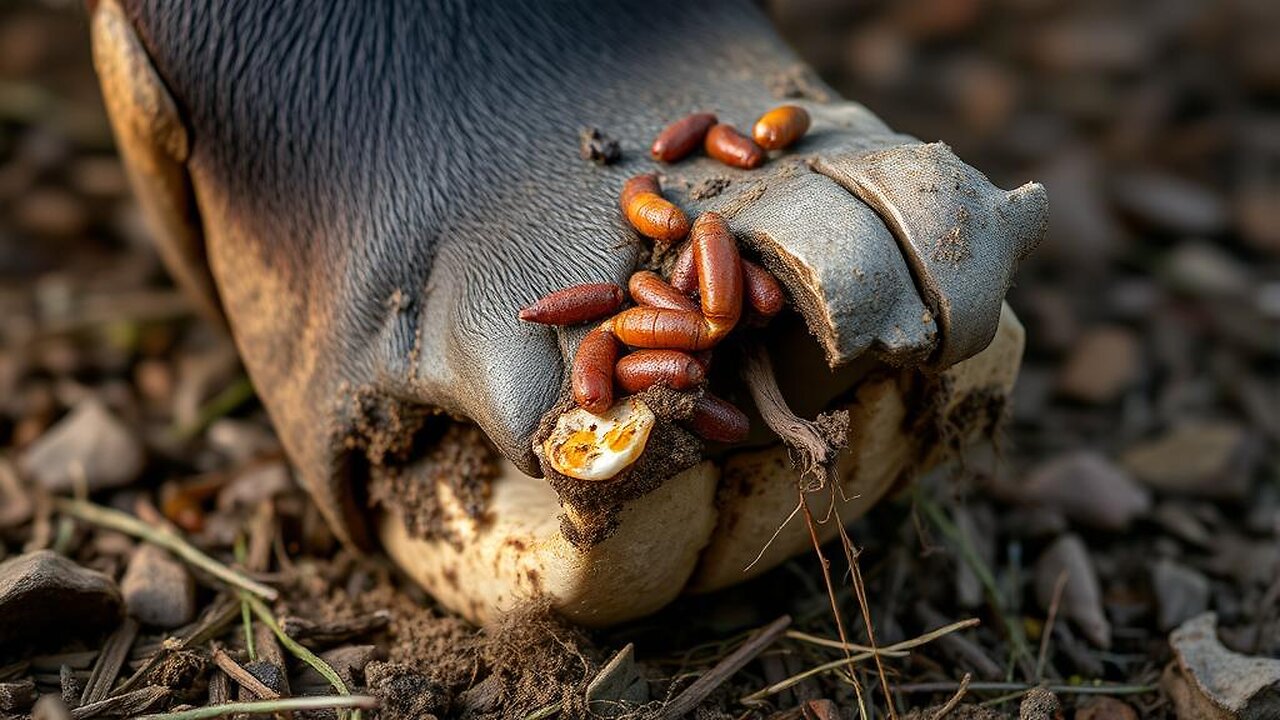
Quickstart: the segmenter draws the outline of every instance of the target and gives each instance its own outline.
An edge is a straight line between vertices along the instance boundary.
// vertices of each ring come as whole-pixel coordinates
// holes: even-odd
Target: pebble
[[[1168,559],[1158,560],[1152,569],[1152,584],[1158,610],[1158,623],[1161,630],[1167,631],[1208,610],[1210,597],[1210,585],[1208,579],[1197,571]]]
[[[1159,491],[1223,499],[1239,499],[1245,496],[1249,488],[1255,457],[1248,434],[1242,426],[1231,421],[1201,421],[1186,422],[1160,436],[1132,447],[1121,456],[1121,464],[1141,482]]]
[[[88,228],[90,219],[85,207],[75,196],[63,190],[54,188],[41,188],[27,193],[15,203],[13,210],[14,222],[19,229],[43,238],[73,238],[82,236]]]
[[[0,655],[29,643],[45,647],[55,647],[56,643],[68,637],[97,635],[117,624],[121,609],[121,595],[114,582],[105,575],[85,568],[50,550],[40,550],[12,558],[0,564]]]
[[[1082,336],[1071,351],[1058,378],[1058,387],[1063,394],[1074,399],[1094,404],[1105,404],[1113,401],[1140,379],[1142,364],[1142,348],[1135,334],[1126,328],[1115,326],[1093,328]]]
[[[49,492],[71,492],[82,478],[90,491],[127,485],[137,479],[145,465],[143,447],[135,435],[98,400],[88,397],[83,400],[66,416],[31,445],[20,458],[20,469]]]
[[[1165,231],[1191,236],[1215,235],[1225,230],[1229,219],[1227,207],[1221,197],[1208,187],[1175,176],[1146,171],[1122,174],[1114,180],[1113,191],[1116,202],[1133,216],[1148,225]]]
[[[1040,556],[1035,568],[1035,585],[1037,599],[1042,610],[1047,611],[1052,603],[1058,578],[1064,573],[1068,576],[1062,592],[1059,610],[1060,616],[1072,621],[1092,644],[1103,649],[1109,648],[1111,643],[1111,628],[1102,604],[1102,596],[1097,575],[1084,542],[1075,534],[1064,534]]]
[[[194,579],[187,567],[161,548],[144,543],[135,550],[121,582],[121,590],[128,612],[142,624],[163,629],[175,629],[193,621],[196,612]]]
[[[1248,270],[1239,260],[1217,245],[1200,241],[1190,241],[1179,244],[1164,260],[1164,272],[1173,287],[1194,295],[1214,297],[1246,296],[1255,283]]]
[[[1148,513],[1152,503],[1149,491],[1134,481],[1129,474],[1096,451],[1078,450],[1059,455],[1033,469],[1027,482],[1020,492],[1020,499],[1058,510],[1075,522],[1107,530],[1117,531],[1126,529],[1134,519]]]
[[[1205,525],[1191,510],[1181,503],[1170,501],[1159,503],[1152,514],[1153,519],[1163,527],[1167,532],[1188,543],[1202,547],[1208,547],[1212,544],[1213,536]]]

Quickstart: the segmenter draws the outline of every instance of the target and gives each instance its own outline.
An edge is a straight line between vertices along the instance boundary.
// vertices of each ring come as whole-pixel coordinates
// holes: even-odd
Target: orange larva
[[[674,204],[662,197],[656,173],[637,175],[624,184],[620,199],[622,209],[629,222],[641,234],[665,245],[681,239],[688,233],[690,226],[687,216]]]
[[[810,127],[810,117],[806,109],[793,105],[783,105],[768,111],[758,119],[753,128],[753,138],[755,143],[766,150],[778,150],[789,146],[802,137]]]

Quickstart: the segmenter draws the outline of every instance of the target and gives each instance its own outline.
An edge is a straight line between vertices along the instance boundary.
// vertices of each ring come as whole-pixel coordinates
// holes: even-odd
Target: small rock
[[[219,491],[216,505],[221,512],[242,509],[252,509],[294,487],[288,466],[282,461],[270,461],[248,467]]]
[[[351,645],[334,648],[320,654],[322,658],[349,686],[364,686],[364,670],[377,654],[377,648],[373,645]],[[291,681],[290,686],[299,689],[315,687],[327,687],[330,683],[313,668],[307,664]]]
[[[1044,687],[1036,687],[1027,692],[1020,705],[1019,712],[1019,720],[1063,720],[1063,713],[1061,703],[1054,693]]]
[[[82,477],[90,491],[126,485],[135,480],[143,469],[144,455],[142,446],[134,434],[109,412],[101,402],[92,398],[87,398],[27,449],[20,461],[21,469],[49,492],[70,492]]]
[[[1210,588],[1208,579],[1196,570],[1179,564],[1167,559],[1162,559],[1156,562],[1152,570],[1152,583],[1158,609],[1158,622],[1161,630],[1168,631],[1190,618],[1204,613],[1209,608]]]
[[[0,653],[28,644],[46,646],[71,636],[98,634],[106,628],[114,627],[120,616],[121,596],[113,581],[105,575],[82,567],[66,558],[48,550],[41,550],[12,558],[0,564]]]
[[[1202,521],[1188,508],[1184,504],[1170,501],[1166,501],[1158,505],[1152,514],[1154,520],[1171,534],[1184,541],[1202,547],[1210,547],[1213,537]]]
[[[1170,284],[1175,288],[1197,296],[1222,297],[1236,297],[1245,295],[1255,282],[1244,265],[1232,255],[1215,245],[1199,241],[1180,243],[1166,258],[1164,269]]]
[[[1060,511],[1073,521],[1099,528],[1116,531],[1126,529],[1133,519],[1147,513],[1151,506],[1150,493],[1131,479],[1127,473],[1098,453],[1090,450],[1081,450],[1060,455],[1033,469],[1027,483],[1019,492],[1021,499],[1046,506]]]
[[[187,567],[161,548],[144,543],[136,549],[121,582],[121,591],[129,614],[145,625],[165,629],[175,629],[193,621],[196,612],[194,579]]]
[[[1157,490],[1226,499],[1241,499],[1247,493],[1255,454],[1248,433],[1237,423],[1219,421],[1198,421],[1184,424],[1155,439],[1134,446],[1123,454],[1121,462],[1138,480]]]
[[[1080,705],[1075,713],[1075,720],[1138,720],[1137,712],[1128,704],[1115,698],[1104,696],[1090,698]]]
[[[40,237],[51,238],[70,238],[82,235],[88,227],[90,219],[87,210],[77,197],[64,190],[56,188],[41,188],[29,192],[16,202],[13,212],[17,226],[27,232]]]
[[[1095,647],[1110,648],[1110,625],[1103,608],[1098,578],[1085,545],[1077,535],[1065,534],[1053,543],[1040,557],[1035,567],[1035,583],[1037,599],[1042,609],[1046,611],[1051,606],[1058,578],[1065,573],[1067,577],[1061,596],[1059,615],[1072,620]]]
[[[1167,668],[1161,684],[1172,700],[1179,718],[1211,718],[1228,717],[1240,720],[1267,720],[1280,717],[1280,660],[1236,653],[1223,646],[1216,634],[1216,616],[1212,613],[1206,613],[1185,623],[1172,633],[1169,640],[1175,655],[1175,661]]]
[[[1114,400],[1140,378],[1142,349],[1135,335],[1126,328],[1112,326],[1093,329],[1081,338],[1070,353],[1059,377],[1059,388],[1065,396],[1095,404],[1104,404]]]
[[[57,695],[44,695],[36,702],[31,715],[32,720],[72,720],[72,715],[66,703]]]
[[[1228,212],[1225,202],[1212,189],[1178,177],[1151,172],[1136,172],[1120,176],[1113,186],[1115,198],[1119,205],[1139,220],[1153,227],[1185,235],[1212,235],[1222,232],[1228,224]]]
[[[612,717],[628,714],[649,700],[648,684],[639,673],[634,660],[634,646],[629,642],[601,669],[587,686],[586,693],[588,708],[592,714],[604,717]]]
[[[226,456],[234,465],[238,465],[262,455],[277,454],[281,451],[279,442],[273,433],[261,424],[256,422],[227,418],[223,418],[211,423],[205,435],[210,448]]]

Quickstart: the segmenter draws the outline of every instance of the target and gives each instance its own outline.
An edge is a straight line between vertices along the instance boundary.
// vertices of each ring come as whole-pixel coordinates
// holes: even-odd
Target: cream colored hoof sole
[[[445,606],[480,624],[526,599],[544,595],[566,617],[587,626],[603,626],[651,614],[685,591],[709,591],[751,578],[808,549],[811,543],[801,517],[782,525],[797,506],[796,476],[782,447],[738,452],[723,460],[723,470],[708,460],[667,480],[661,487],[632,501],[621,511],[617,532],[591,548],[580,551],[565,540],[560,531],[561,506],[556,494],[545,481],[525,476],[507,462],[494,484],[487,512],[479,522],[468,517],[442,486],[439,490],[446,521],[460,541],[413,539],[396,516],[385,512],[378,523],[386,551],[413,578]],[[838,466],[845,498],[838,511],[846,523],[861,515],[897,483],[947,458],[945,447],[924,447],[904,400],[916,375],[902,373],[860,384],[850,405],[850,443]],[[987,430],[989,410],[1000,407],[1014,386],[1024,342],[1024,329],[1006,304],[995,339],[983,352],[944,371],[941,385],[948,389],[937,419],[956,443],[971,439]],[[815,515],[825,517],[830,494],[820,492],[810,499]],[[837,533],[833,521],[819,527],[824,541]]]

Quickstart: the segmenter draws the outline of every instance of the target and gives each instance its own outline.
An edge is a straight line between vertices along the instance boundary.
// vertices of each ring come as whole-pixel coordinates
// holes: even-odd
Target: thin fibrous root
[[[833,474],[837,456],[847,443],[848,412],[843,410],[820,415],[816,421],[807,420],[794,414],[787,404],[778,385],[769,355],[761,344],[751,344],[745,349],[741,374],[766,425],[780,437],[792,453],[792,459],[803,477],[818,478],[822,483]]]

